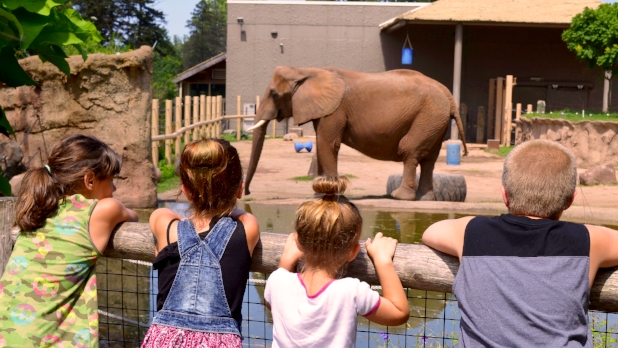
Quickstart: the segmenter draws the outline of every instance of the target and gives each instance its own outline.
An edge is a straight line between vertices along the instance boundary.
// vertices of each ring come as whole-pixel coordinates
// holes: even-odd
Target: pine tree
[[[187,22],[187,26],[190,30],[190,37],[183,47],[183,64],[186,69],[212,57],[224,51],[226,46],[227,20],[226,0],[201,0],[196,6],[192,14],[192,18]]]

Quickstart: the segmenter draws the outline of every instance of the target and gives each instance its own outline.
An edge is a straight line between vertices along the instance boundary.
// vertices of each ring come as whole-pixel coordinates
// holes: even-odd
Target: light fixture
[[[272,30],[271,33],[271,37],[273,38],[277,38],[278,34],[278,31],[276,30]]]
[[[241,30],[241,35],[244,32],[243,27],[244,22],[244,18],[242,17],[237,17],[237,21],[240,26]]]

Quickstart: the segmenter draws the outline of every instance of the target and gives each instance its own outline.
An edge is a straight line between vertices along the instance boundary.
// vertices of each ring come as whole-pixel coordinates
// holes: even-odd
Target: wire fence
[[[101,258],[97,264],[97,276],[99,307],[100,347],[139,347],[145,335],[156,309],[157,277],[150,264],[142,261]],[[456,300],[452,294],[410,289],[406,289],[410,313],[407,323],[399,326],[384,326],[369,322],[365,317],[359,317],[356,346],[372,348],[403,347],[425,348],[458,347],[460,315]],[[242,313],[243,317],[242,329],[243,347],[270,347],[272,343],[272,316],[264,305],[264,288],[267,275],[256,273],[251,273],[243,301]],[[589,317],[592,330],[594,347],[618,347],[618,314],[590,311]]]

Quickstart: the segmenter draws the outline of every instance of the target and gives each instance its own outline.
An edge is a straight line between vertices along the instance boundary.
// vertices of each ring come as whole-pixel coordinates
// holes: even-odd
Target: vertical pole
[[[206,100],[206,118],[209,122],[213,117],[212,116],[212,97],[207,95]],[[206,128],[206,136],[209,138],[213,138],[212,132],[213,126],[212,124],[208,124]]]
[[[223,101],[221,96],[220,95],[216,97],[216,114],[219,119],[223,116],[223,112],[222,103]],[[221,120],[219,120],[216,124],[215,132],[215,136],[216,138],[220,138],[221,132]]]
[[[506,75],[505,96],[505,102],[504,106],[505,110],[504,115],[504,129],[505,127],[504,133],[505,135],[503,139],[506,146],[510,146],[511,142],[511,137],[512,115],[512,96],[514,83],[514,79],[513,75]]]
[[[175,129],[173,130],[178,131],[181,127],[182,129],[182,98],[178,97],[174,100],[176,101],[175,110]],[[175,140],[175,153],[174,151],[175,158],[179,158],[181,149],[181,135],[178,135]]]
[[[241,128],[242,118],[237,118],[236,121],[236,139],[238,142],[241,138]],[[241,108],[241,97],[239,94],[237,97],[237,115],[242,115]]]
[[[191,97],[187,95],[187,96],[184,97],[184,123],[185,127],[190,126],[191,124]],[[190,131],[186,131],[188,132],[184,132],[184,139],[185,145],[189,143],[190,141]]]
[[[521,116],[522,109],[522,105],[521,103],[517,103],[516,106],[516,121],[520,121],[519,120]],[[515,128],[515,143],[516,145],[519,137],[519,132],[518,123],[516,123]]]
[[[195,96],[192,98],[193,104],[193,124],[199,122],[199,97]],[[199,139],[198,134],[198,129],[194,127],[193,132],[193,140],[195,140]]]
[[[173,104],[172,100],[166,100],[165,117],[165,134],[172,134],[172,110]],[[169,166],[172,164],[172,140],[168,138],[165,142],[165,156]]]
[[[529,114],[533,112],[533,105],[531,104],[527,104],[527,106],[526,113]]]
[[[455,36],[454,62],[453,79],[453,97],[456,103],[460,105],[461,72],[462,60],[462,50],[463,32],[463,28],[461,23],[457,23],[456,27]],[[456,124],[455,120],[451,120],[451,140],[458,140],[458,133]]]
[[[4,197],[0,199],[0,277],[2,276],[11,254],[14,242],[13,238],[10,236],[13,228],[13,224],[15,220],[15,208],[16,198]]]
[[[607,112],[609,107],[609,96],[611,92],[610,91],[610,81],[612,76],[612,72],[611,70],[609,71],[605,71],[604,74],[604,82],[603,97],[602,112]]]
[[[498,140],[501,144],[502,123],[503,107],[504,77],[498,77],[497,80],[496,87],[495,120],[494,135],[494,139]]]
[[[159,99],[152,99],[151,122],[152,126],[151,131],[151,137],[157,136],[159,129]],[[159,166],[158,165],[158,141],[151,141],[152,155],[152,160],[155,167]]]
[[[483,143],[484,134],[485,120],[485,110],[484,106],[480,106],[478,107],[477,120],[477,121],[476,143],[480,144]]]
[[[487,113],[488,117],[487,122],[487,139],[493,139],[493,134],[494,122],[495,120],[493,116],[495,112],[495,107],[496,95],[495,97],[496,89],[496,78],[490,78],[489,83],[489,96]]]
[[[200,122],[206,121],[206,96],[204,95],[200,95]],[[200,130],[199,131],[200,137],[207,137],[206,130],[206,126],[199,126]]]

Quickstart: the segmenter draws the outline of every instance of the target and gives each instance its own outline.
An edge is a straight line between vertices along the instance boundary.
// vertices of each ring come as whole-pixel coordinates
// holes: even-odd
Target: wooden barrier
[[[218,95],[220,96],[216,96],[216,117],[220,119],[223,115],[222,100],[222,96]],[[219,122],[215,124],[215,133],[213,137],[214,138],[220,138],[221,132],[221,123]]]
[[[11,232],[12,226],[15,220],[15,208],[16,198],[0,198],[0,278],[4,271],[12,250],[13,242],[11,236]]]
[[[204,95],[200,95],[200,122],[202,122],[206,121],[206,96]],[[206,137],[206,126],[204,125],[199,128],[199,138]]]
[[[182,129],[182,98],[178,97],[176,98],[175,113],[175,125],[174,129],[176,133],[181,127]],[[178,159],[181,151],[181,137],[180,135],[176,137],[175,142],[175,146],[174,155],[175,159]]]
[[[172,100],[166,100],[165,119],[165,126],[166,134],[172,133]],[[168,165],[172,165],[172,139],[170,138],[165,141],[165,154]]]
[[[199,97],[196,96],[192,98],[193,106],[193,123],[196,124],[199,122]],[[198,138],[198,128],[196,127],[197,128],[193,128],[193,136],[192,140],[197,140]]]
[[[151,131],[151,138],[157,136],[159,131],[159,99],[152,99],[151,123],[152,126]],[[159,157],[158,148],[158,142],[154,141],[151,141],[152,156],[152,160],[155,167],[158,166],[158,155]]]
[[[502,145],[502,128],[503,122],[504,92],[504,78],[499,76],[496,80],[496,93],[495,114],[494,135],[494,139],[498,140]]]
[[[491,77],[489,84],[489,102],[487,112],[488,117],[487,128],[487,139],[493,139],[494,134],[495,120],[493,116],[495,111],[495,102],[496,96],[495,98],[496,88],[496,79]]]
[[[189,96],[185,96],[184,101],[184,126],[187,127],[191,125],[191,97]],[[184,135],[184,141],[187,145],[190,141],[190,132],[185,132]]]
[[[242,119],[237,119],[236,122],[236,139],[237,141],[241,140],[241,131]],[[242,115],[241,108],[241,95],[237,96],[237,113],[238,115]]]

